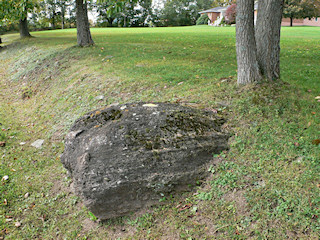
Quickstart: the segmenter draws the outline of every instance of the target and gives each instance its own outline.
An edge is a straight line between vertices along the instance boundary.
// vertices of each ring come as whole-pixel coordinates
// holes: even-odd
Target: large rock
[[[221,132],[220,128],[224,120],[211,113],[175,104],[163,103],[152,104],[138,103],[108,107],[91,112],[76,121],[65,140],[65,150],[61,158],[62,163],[72,175],[76,192],[82,196],[85,204],[98,218],[103,219],[126,215],[128,213],[159,202],[162,197],[175,192],[187,189],[189,185],[194,185],[197,180],[205,177],[207,164],[213,161],[213,153],[218,153],[227,148],[228,134]]]

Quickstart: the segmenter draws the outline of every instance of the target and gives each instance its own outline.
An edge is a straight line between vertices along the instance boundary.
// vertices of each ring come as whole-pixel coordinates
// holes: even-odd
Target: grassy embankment
[[[320,138],[320,103],[314,98],[320,94],[320,29],[309,27],[283,28],[281,60],[282,82],[241,88],[236,86],[235,28],[185,27],[181,28],[110,29],[91,29],[96,45],[89,48],[74,47],[76,40],[76,30],[61,30],[32,33],[36,38],[14,42],[0,52],[0,120],[1,126],[0,141],[6,141],[6,147],[0,147],[0,178],[10,177],[0,183],[0,238],[19,239],[182,239],[318,239],[320,228],[320,147],[315,140]],[[210,169],[212,175],[196,192],[184,194],[180,199],[167,199],[166,205],[148,210],[139,214],[100,223],[94,222],[94,218],[83,206],[80,199],[69,192],[70,181],[58,158],[63,150],[63,137],[74,120],[86,112],[115,102],[124,103],[135,101],[150,101],[191,102],[200,108],[215,109],[229,119],[225,127],[234,134],[230,141],[231,150],[218,156],[223,161]],[[29,145],[39,138],[45,139],[44,146],[39,151]],[[18,35],[5,35],[2,40],[10,42]],[[188,203],[191,208],[184,210],[179,209]],[[105,96],[103,100],[96,99],[101,95]]]

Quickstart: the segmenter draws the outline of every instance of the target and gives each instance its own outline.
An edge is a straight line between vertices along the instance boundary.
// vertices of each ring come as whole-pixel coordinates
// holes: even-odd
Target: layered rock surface
[[[61,158],[62,163],[69,171],[73,179],[76,192],[83,197],[86,207],[100,219],[106,219],[124,215],[159,202],[160,198],[169,194],[187,189],[189,185],[194,185],[196,181],[206,176],[206,168],[208,163],[212,163],[214,153],[218,153],[228,148],[227,143],[229,135],[221,131],[221,126],[225,121],[212,113],[176,104],[164,103],[151,104],[145,103],[133,103],[108,107],[90,112],[75,122],[65,140],[65,150]]]

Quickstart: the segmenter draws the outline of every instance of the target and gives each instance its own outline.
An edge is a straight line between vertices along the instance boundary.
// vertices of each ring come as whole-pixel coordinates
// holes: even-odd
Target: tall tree
[[[257,51],[255,39],[254,24],[254,0],[238,0],[237,5],[236,44],[237,57],[238,71],[238,84],[243,84],[243,85],[254,82],[261,81],[262,77],[259,69],[257,57]]]
[[[259,2],[256,32],[254,28],[254,19],[253,12],[254,0],[238,0],[237,5],[237,21],[236,30],[238,73],[238,84],[246,84],[260,81],[263,78],[270,80],[274,80],[280,78],[280,61],[279,57],[280,53],[280,33],[283,8],[283,0],[265,0]]]
[[[92,40],[89,23],[88,16],[87,6],[87,2],[84,0],[76,0],[76,9],[77,29],[77,41],[78,45],[82,47],[87,46],[93,45],[94,41]]]
[[[269,80],[275,80],[280,78],[280,32],[282,19],[283,5],[283,1],[279,0],[267,0],[259,2],[258,11],[256,31],[257,54],[259,67],[264,77]]]

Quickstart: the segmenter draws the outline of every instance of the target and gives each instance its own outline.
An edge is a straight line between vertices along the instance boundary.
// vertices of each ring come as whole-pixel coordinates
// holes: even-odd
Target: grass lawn
[[[281,50],[281,81],[238,88],[236,81],[235,30],[231,27],[218,28],[206,27],[147,28],[108,28],[91,29],[96,46],[85,48],[76,47],[76,29],[35,32],[31,34],[36,38],[18,41],[16,33],[2,36],[6,46],[0,52],[0,141],[6,142],[5,147],[0,147],[0,239],[260,239],[319,239],[320,226],[320,102],[314,98],[320,95],[320,27],[282,27]],[[195,107],[215,110],[229,120],[224,127],[234,135],[230,139],[230,151],[213,156],[220,159],[219,163],[210,167],[210,178],[195,190],[165,201],[165,205],[143,210],[126,217],[100,222],[84,207],[80,199],[70,191],[71,180],[60,162],[60,155],[63,151],[63,138],[74,121],[86,112],[115,102],[124,103],[137,101],[193,103]],[[32,142],[40,138],[46,140],[40,150],[30,146]],[[190,208],[181,210],[187,203]]]

